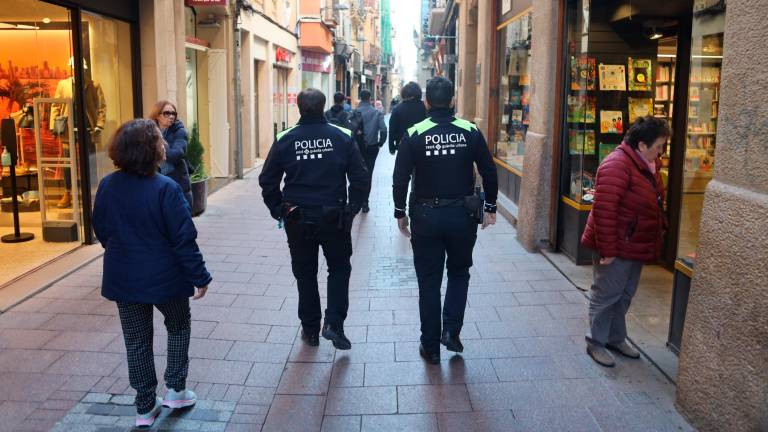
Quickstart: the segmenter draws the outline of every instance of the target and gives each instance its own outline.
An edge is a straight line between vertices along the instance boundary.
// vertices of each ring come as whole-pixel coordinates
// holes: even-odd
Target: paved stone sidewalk
[[[392,157],[383,152],[376,170],[371,213],[359,218],[354,229],[354,254],[347,333],[354,344],[351,351],[337,351],[324,339],[318,349],[306,348],[298,338],[297,294],[290,268],[285,237],[262,205],[255,172],[210,196],[208,212],[196,220],[202,249],[215,280],[204,300],[194,302],[189,383],[201,399],[198,408],[164,417],[157,428],[165,430],[288,431],[612,431],[656,431],[691,430],[673,408],[674,387],[646,361],[619,361],[615,369],[598,368],[584,353],[585,298],[540,255],[526,253],[516,242],[514,229],[504,221],[479,235],[464,330],[465,354],[451,357],[445,350],[441,366],[426,366],[417,355],[419,326],[416,282],[409,244],[395,229],[390,201]],[[36,430],[97,431],[126,430],[130,425],[129,389],[121,332],[114,305],[99,296],[101,261],[96,261],[0,317],[0,431]],[[159,378],[165,365],[165,333],[160,316],[156,313],[155,351]]]

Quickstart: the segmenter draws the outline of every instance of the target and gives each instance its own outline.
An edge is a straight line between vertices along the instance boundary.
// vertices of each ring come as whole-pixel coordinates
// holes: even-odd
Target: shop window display
[[[80,245],[89,227],[84,226],[82,214],[91,203],[83,203],[82,188],[90,188],[93,195],[100,179],[114,169],[106,154],[106,141],[120,123],[134,117],[130,36],[129,24],[82,11],[82,23],[72,23],[69,9],[36,0],[13,0],[0,11],[0,117],[14,119],[19,157],[17,169],[20,222],[23,229],[37,234],[34,241],[24,245],[0,246],[3,255],[13,253],[17,260],[0,260],[0,285]],[[11,219],[9,169],[4,166],[0,204],[0,229],[6,229]],[[73,28],[76,24],[80,27],[81,41],[73,40]],[[78,111],[83,108],[85,125],[79,125]],[[88,178],[81,178],[81,166],[88,167]],[[79,45],[82,58],[75,59],[75,45]],[[83,83],[77,82],[77,70],[82,71]],[[83,160],[81,149],[86,149],[89,158]]]
[[[496,157],[522,173],[523,167],[523,160],[525,152],[525,141],[529,123],[531,81],[530,68],[532,22],[532,13],[530,10],[500,29],[499,35],[501,43],[500,82],[500,112],[499,132],[495,150]]]
[[[680,230],[677,257],[685,265],[693,269],[699,236],[699,229],[705,189],[712,177],[714,167],[720,90],[720,76],[723,52],[723,33],[725,25],[725,12],[717,14],[707,14],[694,17],[693,26],[687,126],[681,213],[680,220]]]

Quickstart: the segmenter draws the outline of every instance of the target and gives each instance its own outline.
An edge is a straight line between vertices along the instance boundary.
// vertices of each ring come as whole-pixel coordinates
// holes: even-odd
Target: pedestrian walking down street
[[[352,114],[352,125],[360,150],[365,162],[369,178],[369,183],[371,182],[376,160],[380,149],[387,140],[387,128],[384,119],[384,115],[371,104],[371,92],[365,89],[360,92],[361,100],[357,107]],[[370,187],[365,195],[362,207],[362,212],[366,213],[370,210],[369,203]]]
[[[135,402],[137,410],[136,426],[151,426],[163,407],[182,408],[196,404],[196,393],[186,389],[191,323],[189,297],[202,298],[212,280],[196,242],[197,232],[192,219],[189,205],[179,184],[165,176],[157,174],[158,166],[165,160],[165,148],[160,130],[153,120],[132,120],[119,127],[109,147],[109,156],[119,170],[106,176],[99,184],[94,204],[93,223],[95,234],[104,248],[102,296],[116,302],[125,342],[130,386],[137,391]],[[156,396],[157,378],[155,372],[153,349],[153,308],[157,308],[164,316],[168,335],[167,366],[164,376],[167,392],[163,400]]]
[[[394,155],[398,149],[399,144],[407,130],[416,124],[424,120],[427,116],[426,108],[422,100],[422,91],[419,85],[415,82],[408,82],[401,90],[400,94],[402,101],[393,107],[389,122],[389,152]]]
[[[349,283],[351,271],[350,258],[352,254],[351,229],[354,217],[358,212],[371,183],[358,148],[354,142],[350,130],[328,123],[324,115],[325,96],[317,89],[302,90],[297,99],[301,117],[297,125],[279,134],[268,155],[259,178],[263,199],[272,216],[284,225],[290,250],[292,270],[297,282],[299,294],[298,315],[302,325],[301,337],[309,346],[318,346],[322,314],[318,285],[318,251],[321,246],[328,265],[327,301],[322,336],[331,341],[337,349],[351,349],[351,343],[344,333],[343,323],[347,316]],[[279,190],[285,174],[284,189]]]
[[[606,158],[597,170],[594,201],[581,242],[584,246],[593,249],[593,269],[594,281],[590,291],[589,314],[590,327],[587,336],[587,352],[597,363],[607,367],[614,367],[615,361],[608,349],[627,357],[637,359],[641,355],[627,343],[626,314],[638,287],[643,264],[657,260],[661,249],[662,235],[665,225],[664,204],[664,190],[659,171],[661,164],[659,157],[671,132],[665,120],[650,116],[636,120],[627,133],[621,145]]]
[[[185,198],[191,207],[192,199],[191,184],[186,156],[188,141],[188,133],[182,122],[178,118],[178,113],[174,104],[166,100],[162,100],[157,102],[149,116],[160,128],[164,142],[166,154],[165,162],[160,167],[160,173],[171,178],[180,185],[184,193]]]
[[[340,92],[334,93],[334,104],[330,109],[325,112],[325,116],[329,123],[351,130],[352,126],[350,120],[351,114],[344,109],[345,95]]]
[[[440,363],[440,343],[455,352],[463,352],[463,347],[460,338],[466,304],[473,250],[476,239],[478,222],[483,228],[496,223],[496,203],[498,184],[496,168],[483,135],[474,124],[453,115],[454,84],[441,76],[428,81],[426,91],[428,118],[410,128],[400,144],[393,175],[394,215],[401,231],[411,239],[419,289],[419,308],[421,324],[421,336],[420,355],[430,364]],[[441,328],[441,284],[447,256],[448,281],[444,305],[442,309],[442,333]],[[409,219],[406,215],[406,198],[412,173],[414,177],[414,188],[408,208],[412,223],[412,235],[408,228]],[[482,178],[485,200],[475,193],[475,164]]]

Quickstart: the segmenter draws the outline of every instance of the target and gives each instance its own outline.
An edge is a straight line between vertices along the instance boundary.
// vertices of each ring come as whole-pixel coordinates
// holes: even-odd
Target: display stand
[[[73,113],[72,100],[68,98],[35,98],[33,102],[35,126],[36,146],[38,157],[38,178],[42,220],[43,240],[51,242],[71,242],[78,241],[80,237],[80,209],[78,187],[79,182],[77,156],[77,148],[75,138],[75,129],[72,115],[66,116],[66,129],[58,138],[61,142],[63,137],[69,145],[68,154],[63,154],[52,156],[45,153],[42,143],[42,113],[50,112],[49,107],[55,104],[66,108],[62,112]],[[49,190],[51,181],[59,179],[45,177],[50,173],[65,170],[70,170],[69,181],[64,188],[70,191],[72,198],[71,204],[72,210],[69,217],[66,213],[56,213],[48,203],[54,199],[54,192]],[[50,123],[56,119],[49,119]]]
[[[12,201],[13,213],[14,233],[2,236],[0,239],[3,243],[19,243],[29,241],[35,238],[33,233],[23,233],[20,231],[19,210],[19,205],[17,191],[16,173],[15,170],[16,166],[17,148],[15,123],[13,119],[3,119],[0,125],[3,148],[7,149],[11,157],[10,170]]]

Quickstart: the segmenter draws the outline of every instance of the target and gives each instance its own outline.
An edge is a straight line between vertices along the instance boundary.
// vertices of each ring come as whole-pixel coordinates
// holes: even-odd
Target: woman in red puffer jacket
[[[659,157],[671,132],[666,121],[652,116],[647,116],[636,121],[627,133],[621,145],[606,158],[597,170],[594,201],[581,242],[584,246],[593,249],[593,265],[594,283],[591,288],[589,310],[590,332],[587,336],[587,353],[599,364],[609,367],[614,366],[614,360],[608,349],[631,358],[639,358],[639,353],[627,343],[625,317],[637,288],[643,263],[655,261],[660,252],[665,219],[663,208],[664,192],[658,169],[660,165]]]

